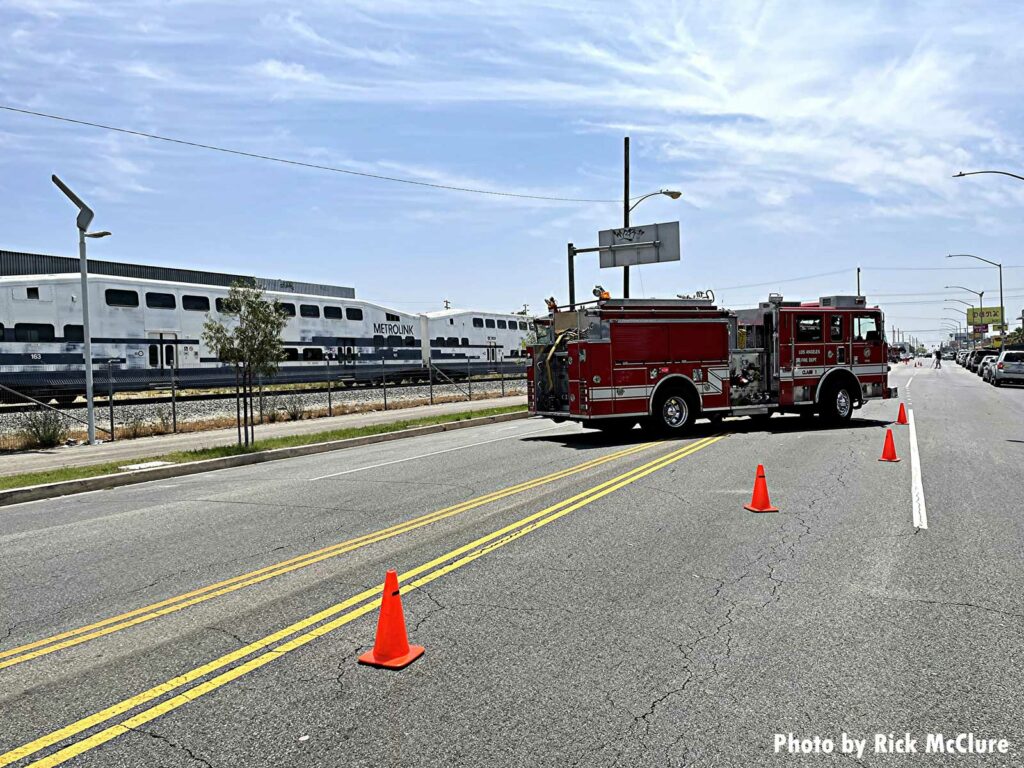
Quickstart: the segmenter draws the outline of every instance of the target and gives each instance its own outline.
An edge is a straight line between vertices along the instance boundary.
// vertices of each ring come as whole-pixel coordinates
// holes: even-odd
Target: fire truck
[[[775,293],[755,308],[732,311],[715,305],[713,298],[645,299],[613,299],[597,290],[598,301],[566,310],[549,300],[549,315],[536,320],[537,340],[528,353],[528,405],[531,413],[560,421],[571,420],[609,432],[631,429],[638,423],[660,433],[683,434],[701,417],[715,421],[727,416],[766,417],[777,411],[819,416],[830,424],[842,424],[868,400],[896,397],[896,390],[888,386],[889,358],[881,309],[867,306],[864,296],[832,296],[808,303],[786,301]]]

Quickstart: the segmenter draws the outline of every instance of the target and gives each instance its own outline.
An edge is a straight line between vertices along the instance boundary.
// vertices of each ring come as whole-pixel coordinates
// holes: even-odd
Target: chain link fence
[[[349,413],[526,394],[525,369],[501,365],[492,372],[460,374],[457,368],[430,368],[426,383],[418,383],[383,372],[380,376],[358,383],[339,377],[313,383],[264,382],[256,388],[253,406],[257,425],[341,415]],[[236,427],[238,408],[234,386],[214,390],[182,389],[180,379],[171,377],[144,390],[119,382],[116,369],[97,366],[94,375],[94,402],[97,440],[122,440],[154,435]],[[71,395],[66,388],[33,386],[30,390],[9,387],[0,379],[0,451],[28,450],[86,441],[87,406],[84,397]]]

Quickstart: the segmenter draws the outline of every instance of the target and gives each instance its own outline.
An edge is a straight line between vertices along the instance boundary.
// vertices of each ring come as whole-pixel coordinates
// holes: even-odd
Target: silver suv
[[[990,366],[991,370],[989,376],[990,383],[998,387],[1005,383],[1013,383],[1024,384],[1024,350],[1003,350],[994,364]]]

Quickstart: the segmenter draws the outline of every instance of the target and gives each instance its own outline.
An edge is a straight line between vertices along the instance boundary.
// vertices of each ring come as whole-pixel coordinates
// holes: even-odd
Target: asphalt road
[[[900,463],[879,463],[885,428],[896,417],[896,402],[868,404],[847,428],[823,431],[795,417],[775,417],[765,424],[729,419],[718,434],[705,424],[686,441],[615,443],[574,426],[530,420],[10,507],[0,511],[0,649],[0,765],[143,766],[503,766],[1024,765],[1024,578],[1020,492],[1024,437],[1024,389],[994,389],[949,362],[942,371],[900,368],[892,377],[913,414],[924,503],[915,513],[910,428],[893,426]],[[403,602],[411,640],[426,647],[425,655],[400,673],[360,666],[355,658],[373,645],[380,583],[389,567],[403,574]],[[928,732],[1007,739],[1008,755],[875,755],[872,736],[908,731],[923,745]],[[775,754],[775,733],[804,738],[868,738],[863,756]],[[764,464],[776,515],[745,512],[758,463]]]

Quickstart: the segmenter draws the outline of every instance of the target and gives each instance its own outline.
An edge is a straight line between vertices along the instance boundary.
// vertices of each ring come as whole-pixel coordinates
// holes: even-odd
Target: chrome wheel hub
[[[686,423],[688,416],[688,406],[684,398],[677,395],[668,397],[663,406],[662,413],[665,424],[670,427],[677,427]]]
[[[850,414],[852,407],[852,402],[848,392],[844,389],[841,389],[837,395],[836,408],[839,415],[844,418]]]

